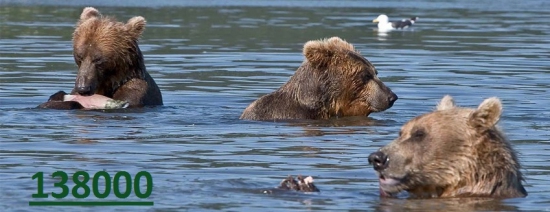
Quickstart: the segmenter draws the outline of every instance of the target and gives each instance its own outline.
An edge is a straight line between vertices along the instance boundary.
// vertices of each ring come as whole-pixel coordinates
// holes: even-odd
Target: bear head
[[[527,194],[521,183],[523,179],[516,154],[502,133],[496,126],[502,111],[502,103],[495,97],[484,100],[477,109],[457,107],[451,96],[445,96],[440,102],[435,111],[414,118],[401,127],[398,138],[369,156],[369,163],[372,163],[379,177],[381,196],[393,196],[401,191],[407,191],[412,197],[421,198],[446,197],[495,197],[502,198],[527,196]]]
[[[305,60],[292,78],[282,89],[292,89],[284,87],[295,86],[297,99],[304,105],[308,105],[312,108],[321,108],[321,113],[324,118],[335,116],[368,116],[370,113],[383,111],[391,107],[398,97],[378,77],[378,72],[374,66],[357,51],[352,45],[337,37],[333,37],[328,39],[310,41],[305,44],[303,50]]]
[[[78,67],[78,71],[73,92],[83,95],[101,94],[111,98],[116,89],[130,79],[135,78],[144,79],[145,68],[142,54],[138,46],[138,40],[145,28],[146,20],[140,16],[129,19],[127,23],[118,22],[112,18],[102,16],[96,8],[88,7],[83,10],[73,35],[73,51],[74,59]]]

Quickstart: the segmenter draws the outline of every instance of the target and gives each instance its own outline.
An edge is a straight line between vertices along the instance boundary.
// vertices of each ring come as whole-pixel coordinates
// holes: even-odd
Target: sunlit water
[[[550,3],[545,0],[519,1],[424,1],[411,2],[371,1],[217,1],[152,1],[137,5],[129,1],[98,1],[96,7],[104,14],[116,16],[121,21],[140,14],[147,19],[147,28],[140,42],[148,70],[162,90],[165,106],[154,108],[113,111],[69,111],[39,110],[33,108],[58,90],[71,91],[77,70],[72,57],[71,34],[84,4],[78,1],[57,5],[57,1],[28,1],[14,5],[0,0],[0,210],[136,210],[175,210],[179,209],[204,210],[375,210],[384,211],[531,210],[550,210],[550,113],[547,108],[550,103],[550,27],[545,20],[550,20]],[[526,180],[529,197],[499,201],[465,199],[427,200],[379,199],[376,175],[367,162],[367,155],[396,137],[400,126],[413,117],[431,110],[444,94],[452,94],[459,105],[475,107],[486,97],[498,96],[504,103],[504,113],[500,123],[519,154]],[[277,88],[289,78],[302,61],[301,48],[307,40],[339,36],[355,45],[379,70],[379,76],[400,98],[387,112],[373,114],[369,117],[356,117],[323,121],[275,122],[239,121],[240,112],[254,99]],[[56,192],[50,174],[59,170],[72,174],[80,169],[92,174],[104,170],[113,175],[118,171],[149,171],[154,178],[154,191],[147,201],[154,201],[154,207],[118,207],[82,208],[28,207],[37,186],[31,176],[39,171],[45,173],[45,191]],[[313,175],[321,192],[316,195],[290,192],[261,193],[274,187],[289,174]],[[419,15],[419,22],[411,29],[379,35],[370,21],[381,13],[389,14],[390,20]],[[106,200],[118,200],[112,193]],[[86,201],[98,200],[90,197]]]

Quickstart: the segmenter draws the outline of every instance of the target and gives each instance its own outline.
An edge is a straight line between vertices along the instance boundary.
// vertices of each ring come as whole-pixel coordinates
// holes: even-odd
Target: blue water
[[[540,21],[550,19],[550,3],[544,0],[518,1],[413,1],[153,1],[136,3],[132,1],[97,1],[90,5],[80,1],[0,1],[0,210],[42,211],[75,210],[147,210],[151,211],[196,210],[285,210],[451,211],[470,210],[542,211],[550,209],[550,113],[547,109],[550,104],[550,26]],[[486,97],[497,96],[503,101],[504,111],[500,124],[519,154],[529,196],[525,198],[498,200],[455,199],[427,200],[379,199],[378,182],[373,169],[367,163],[367,155],[397,137],[400,126],[413,117],[432,110],[444,94],[451,94],[460,106],[476,107]],[[303,60],[302,45],[308,41],[337,35],[353,44],[379,70],[379,76],[400,98],[390,110],[366,116],[320,121],[276,122],[252,122],[238,119],[244,108],[258,97],[272,91],[288,80]],[[165,105],[161,107],[118,111],[58,111],[33,109],[58,90],[71,91],[77,70],[73,60],[71,36],[76,22],[84,6],[92,6],[123,21],[138,15],[146,18],[147,26],[140,43],[148,71],[155,79],[162,91]],[[36,172],[45,172],[44,191],[59,192],[49,175],[58,170],[71,174],[82,169],[91,174],[104,170],[113,176],[117,171],[126,171],[134,175],[139,171],[148,171],[153,176],[154,188],[152,195],[143,201],[153,201],[155,206],[117,207],[30,207],[31,195],[37,191],[36,180],[30,179]],[[321,192],[317,194],[282,192],[263,194],[264,190],[273,188],[289,174],[312,175]],[[381,13],[386,13],[392,21],[416,15],[421,18],[412,29],[381,34],[370,21]],[[118,200],[112,193],[106,200]],[[130,200],[140,200],[131,195]],[[90,197],[84,201],[98,200]]]

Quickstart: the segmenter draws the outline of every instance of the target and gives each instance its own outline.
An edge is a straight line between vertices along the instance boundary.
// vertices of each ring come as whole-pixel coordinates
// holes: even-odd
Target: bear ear
[[[332,46],[332,48],[338,49],[342,49],[351,51],[355,51],[354,46],[349,43],[339,37],[332,37],[328,39],[327,42],[328,43]]]
[[[128,20],[127,24],[126,22],[126,27],[129,31],[130,32],[138,37],[141,35],[145,28],[146,22],[146,21],[143,17],[139,16],[137,16]]]
[[[86,7],[81,14],[80,19],[81,23],[82,22],[88,19],[95,17],[99,17],[100,15],[99,11],[96,9],[92,7]]]
[[[315,67],[325,67],[329,64],[334,53],[331,49],[327,48],[325,43],[326,42],[317,40],[315,41],[309,41],[304,44],[303,53],[306,58],[307,61]]]
[[[449,95],[445,95],[440,101],[438,104],[436,109],[439,110],[445,110],[454,108],[456,106],[454,101],[452,97]]]
[[[353,46],[345,41],[338,37],[332,37],[332,38],[321,40],[308,41],[308,42],[304,44],[303,53],[306,58],[313,66],[318,67],[325,67],[329,65],[335,55],[339,52],[345,50],[354,51]]]
[[[469,120],[470,123],[473,127],[478,128],[487,129],[493,127],[499,121],[502,110],[502,105],[499,99],[495,97],[491,97],[483,101],[474,112],[470,115]]]

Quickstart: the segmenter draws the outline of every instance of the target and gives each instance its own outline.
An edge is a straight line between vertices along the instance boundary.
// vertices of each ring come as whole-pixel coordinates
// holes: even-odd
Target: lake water
[[[427,0],[401,2],[397,1],[151,1],[135,5],[134,1],[97,1],[92,5],[85,5],[83,1],[0,1],[0,211],[117,210],[171,211],[175,210],[286,211],[328,210],[333,211],[365,210],[370,211],[461,211],[480,210],[539,211],[550,210],[550,53],[550,2],[546,0],[511,1]],[[504,111],[500,124],[518,152],[529,197],[503,200],[453,199],[427,200],[379,199],[376,173],[367,163],[367,155],[397,137],[400,126],[413,117],[432,110],[444,94],[451,94],[460,106],[476,107],[486,97],[497,96],[503,100]],[[276,89],[290,77],[302,61],[301,48],[306,41],[338,35],[351,43],[379,69],[379,76],[400,98],[390,110],[365,117],[356,117],[319,121],[277,122],[257,122],[238,119],[244,108],[255,99]],[[33,109],[58,90],[71,91],[77,69],[72,56],[71,36],[76,21],[84,6],[94,6],[101,12],[124,21],[139,14],[147,19],[147,27],[140,42],[148,70],[162,90],[165,105],[161,107],[118,111],[67,111]],[[37,180],[30,179],[36,172],[44,172],[44,191],[59,192],[50,175],[56,171],[64,171],[71,175],[80,169],[92,174],[105,170],[112,176],[119,171],[126,171],[134,175],[141,170],[152,174],[154,185],[152,195],[143,201],[154,201],[154,206],[114,207],[30,207],[29,202],[37,189]],[[289,174],[313,175],[321,192],[314,194],[289,192],[261,193],[274,187]],[[392,21],[417,15],[420,19],[412,29],[379,35],[371,21],[381,13],[387,13]],[[106,200],[119,201],[112,193]],[[126,200],[140,201],[134,194]],[[65,200],[75,201],[70,194]],[[89,197],[85,201],[101,200]]]

